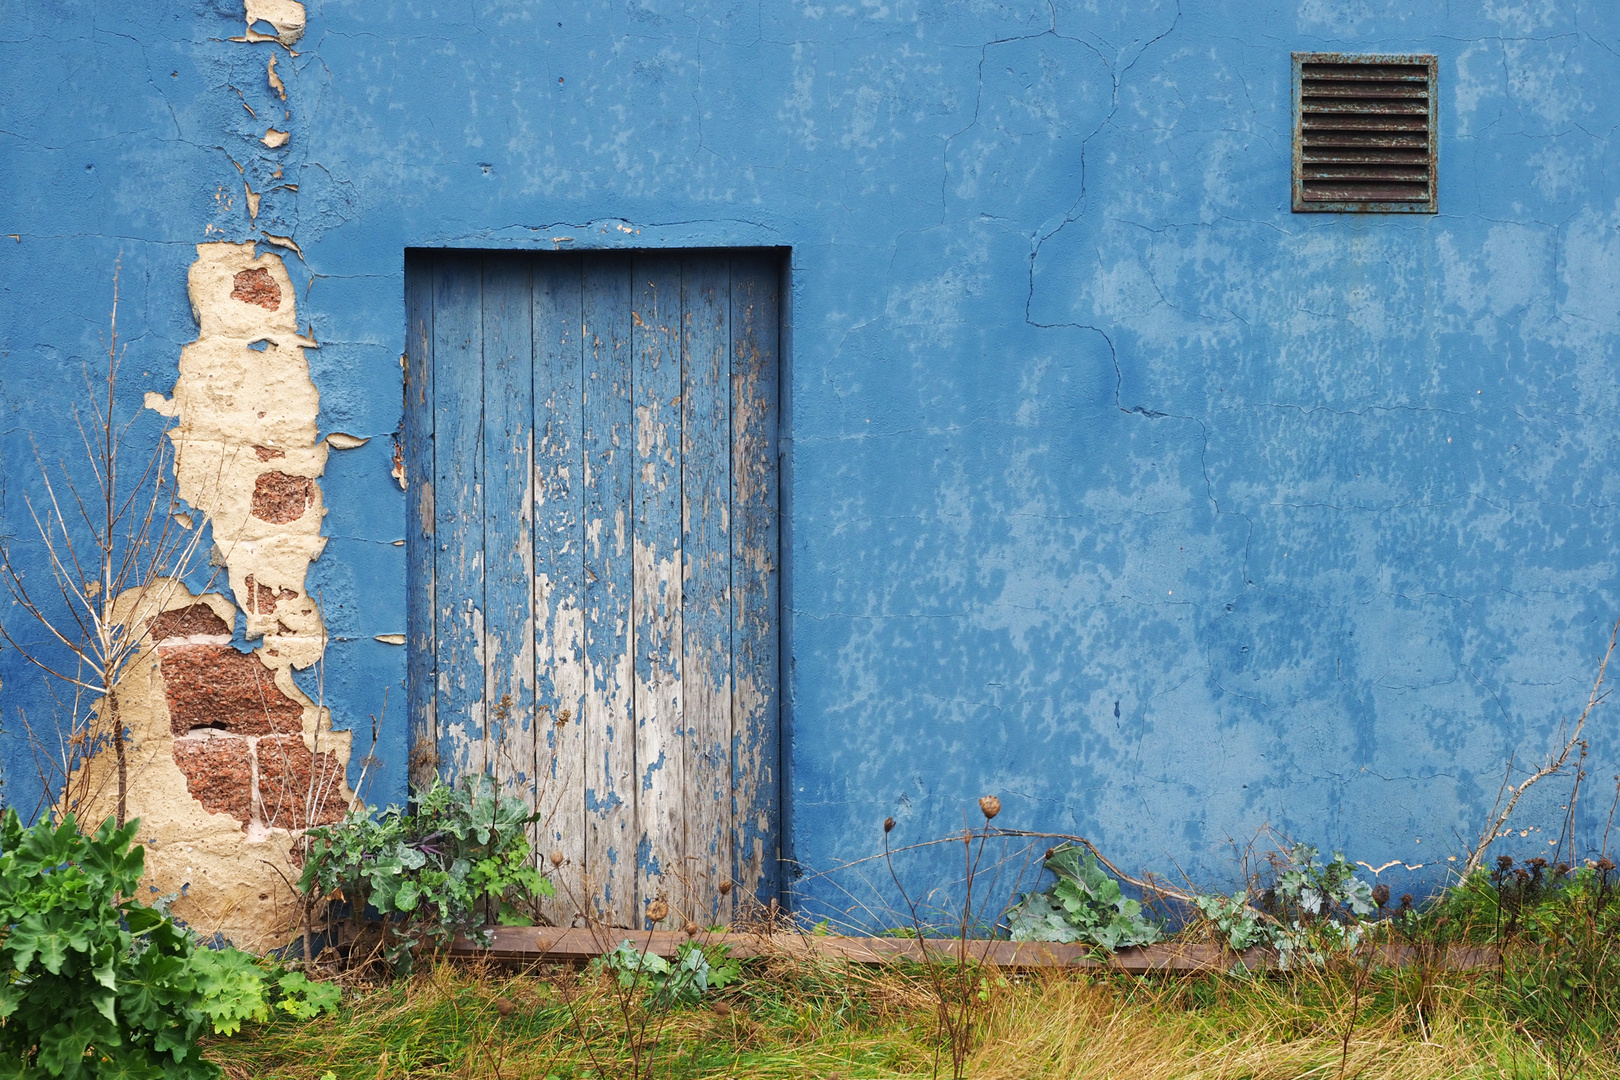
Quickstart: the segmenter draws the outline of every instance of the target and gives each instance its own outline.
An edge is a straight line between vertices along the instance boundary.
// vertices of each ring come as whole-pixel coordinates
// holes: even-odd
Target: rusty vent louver
[[[1293,210],[1297,212],[1436,212],[1436,79],[1437,61],[1433,55],[1383,55],[1347,56],[1340,54],[1294,53],[1295,104]]]

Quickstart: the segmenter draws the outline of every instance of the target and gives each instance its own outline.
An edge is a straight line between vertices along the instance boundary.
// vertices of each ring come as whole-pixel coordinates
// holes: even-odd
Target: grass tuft
[[[1565,1077],[1620,1078],[1613,1049],[1599,1045],[1577,1054],[1539,1042],[1502,1012],[1497,973],[1381,970],[1363,978],[1358,995],[1354,968],[1347,966],[1280,976],[1137,977],[1050,971],[1027,975],[987,972],[975,1046],[967,1061],[966,1075],[1014,1080],[1101,1078],[1108,1080],[1335,1080],[1351,1077],[1409,1080]],[[594,1076],[591,1055],[611,1076],[628,1051],[612,994],[602,981],[567,968],[522,972],[446,964],[388,985],[353,992],[339,1013],[308,1022],[282,1020],[210,1045],[209,1054],[235,1080],[370,1080],[381,1077],[561,1080]],[[702,1006],[677,1009],[663,1022],[653,1076],[682,1078],[929,1076],[934,1069],[934,1002],[926,971],[783,959],[750,960],[743,979]]]

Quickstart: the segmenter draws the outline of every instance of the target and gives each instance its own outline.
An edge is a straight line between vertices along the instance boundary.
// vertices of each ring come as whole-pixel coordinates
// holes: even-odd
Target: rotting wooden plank
[[[435,722],[434,565],[434,485],[433,302],[434,268],[432,256],[413,252],[405,256],[406,360],[403,429],[406,496],[407,666],[409,749],[408,776],[413,787],[428,786],[436,772],[438,757]]]
[[[534,561],[532,529],[533,347],[530,260],[515,254],[489,254],[483,259],[483,428],[484,656],[488,746],[484,757],[502,789],[534,805],[536,752],[533,718],[535,668],[532,589]]]
[[[682,283],[682,317],[684,376],[682,384],[682,690],[686,756],[686,876],[690,883],[689,916],[701,925],[730,923],[736,893],[721,895],[718,886],[732,875],[732,792],[731,788],[732,700],[729,505],[731,457],[730,302],[729,259],[708,254],[684,260]]]
[[[734,874],[739,885],[765,904],[779,896],[778,810],[779,730],[779,547],[777,437],[780,266],[776,256],[740,252],[732,258],[732,426],[731,545],[733,616],[733,788],[736,799],[733,826]]]
[[[495,927],[490,945],[484,949],[465,937],[457,937],[450,955],[519,962],[578,963],[594,959],[629,939],[636,949],[668,958],[687,940],[727,947],[733,957],[814,957],[866,964],[922,961],[925,946],[932,957],[950,962],[959,956],[960,942],[938,938],[924,943],[911,939],[799,934],[699,933],[694,939],[675,931]],[[1212,944],[1163,944],[1122,949],[1110,955],[1080,944],[970,939],[965,945],[969,960],[1005,968],[1049,968],[1110,969],[1129,973],[1198,974],[1233,970],[1240,964],[1249,970],[1271,970],[1279,966],[1275,951],[1256,947],[1239,953]],[[1501,953],[1492,946],[1449,946],[1429,950],[1408,945],[1379,945],[1375,962],[1383,967],[1427,963],[1446,971],[1496,967]]]
[[[585,773],[585,658],[582,616],[584,562],[582,511],[582,399],[583,377],[581,263],[577,254],[543,256],[535,265],[533,291],[534,512],[534,614],[536,670],[535,716],[540,747],[540,785],[534,806],[542,813],[539,850],[543,857],[557,851],[564,857],[560,867],[546,865],[558,894],[542,908],[557,925],[570,925],[587,910],[583,876],[586,854]]]
[[[595,918],[620,927],[635,924],[635,757],[631,519],[634,448],[631,372],[631,270],[629,256],[604,255],[585,262],[582,279],[585,362],[583,449],[584,599],[586,771],[585,784],[587,893],[596,907]]]
[[[681,268],[678,255],[638,255],[633,264],[633,341],[634,461],[632,534],[634,586],[636,785],[636,856],[638,917],[655,898],[668,902],[670,925],[682,924],[690,902],[681,880],[684,870],[684,773],[682,702],[681,403]]]
[[[483,410],[481,274],[478,256],[441,253],[435,258],[433,354],[435,398],[435,604],[437,728],[441,772],[448,781],[486,770],[483,645],[483,513],[482,440]]]

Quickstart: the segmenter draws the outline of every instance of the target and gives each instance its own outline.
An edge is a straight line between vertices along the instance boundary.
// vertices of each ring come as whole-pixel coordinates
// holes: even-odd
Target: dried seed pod
[[[719,888],[721,895],[729,895],[733,888],[733,882],[729,880],[725,880],[720,883]]]
[[[655,923],[662,921],[669,915],[669,905],[663,899],[655,899],[647,907],[646,914],[647,918]]]
[[[1387,904],[1390,898],[1390,890],[1387,884],[1380,883],[1372,888],[1372,897],[1377,906],[1381,908]]]
[[[993,795],[988,795],[980,798],[977,803],[987,821],[996,817],[1001,812],[1001,804],[999,798]]]
[[[887,817],[883,824],[884,833],[886,834],[892,831],[896,824],[895,820],[891,817]]]
[[[553,850],[549,856],[549,860],[553,868],[559,868],[565,860],[564,852],[557,850]]]
[[[688,937],[694,937],[699,931],[698,925],[692,921],[687,921],[683,929],[685,933]]]

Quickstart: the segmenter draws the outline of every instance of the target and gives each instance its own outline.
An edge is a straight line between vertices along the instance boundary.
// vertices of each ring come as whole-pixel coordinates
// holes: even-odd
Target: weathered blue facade
[[[804,870],[794,902],[844,907],[834,865],[878,851],[887,814],[908,841],[958,828],[977,795],[999,793],[1008,826],[1090,836],[1121,864],[1225,884],[1238,874],[1234,850],[1266,825],[1402,875],[1435,882],[1482,826],[1509,764],[1543,758],[1583,705],[1619,605],[1612,506],[1620,495],[1620,186],[1609,129],[1620,100],[1620,11],[1581,0],[1425,7],[1379,0],[1054,3],[309,2],[299,37],[286,4],[193,3],[6,5],[0,44],[0,381],[5,535],[44,573],[24,499],[38,488],[32,440],[47,459],[81,453],[69,420],[105,328],[113,263],[123,260],[119,334],[130,346],[123,403],[151,439],[163,421],[142,399],[175,394],[182,347],[200,339],[187,283],[201,243],[253,241],[286,261],[323,437],[341,431],[318,476],[325,539],[304,583],[325,624],[323,663],[295,667],[297,684],[365,744],[388,691],[365,795],[379,804],[403,798],[409,750],[404,712],[407,496],[392,474],[401,419],[405,249],[791,248],[782,376],[782,855]],[[1439,214],[1292,214],[1290,51],[1433,53],[1439,57]],[[53,712],[40,676],[0,649],[6,801],[27,810],[42,795],[23,728]],[[1620,743],[1603,708],[1594,714],[1577,849],[1602,841]],[[1569,784],[1552,781],[1522,808],[1516,851],[1544,850],[1559,831]]]

